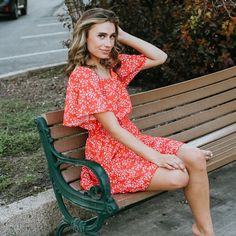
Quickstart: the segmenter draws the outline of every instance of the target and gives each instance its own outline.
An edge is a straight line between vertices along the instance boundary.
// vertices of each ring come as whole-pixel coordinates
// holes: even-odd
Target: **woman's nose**
[[[113,45],[113,43],[111,39],[109,37],[107,40],[106,38],[105,45],[107,47],[112,47]]]

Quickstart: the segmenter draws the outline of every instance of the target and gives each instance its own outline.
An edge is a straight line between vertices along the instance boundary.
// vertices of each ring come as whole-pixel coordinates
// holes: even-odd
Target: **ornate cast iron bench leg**
[[[60,224],[58,226],[56,230],[56,234],[54,235],[58,236],[62,236],[63,232],[63,231],[65,228],[71,226],[62,220]]]

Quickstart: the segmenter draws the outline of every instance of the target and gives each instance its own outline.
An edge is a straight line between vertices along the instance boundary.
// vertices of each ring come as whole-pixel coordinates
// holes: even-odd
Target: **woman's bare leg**
[[[189,181],[189,178],[188,173],[181,170],[167,170],[169,169],[159,167],[153,177],[147,189],[148,191],[163,190],[173,190],[186,187]]]
[[[202,150],[183,144],[177,153],[177,155],[184,163],[188,171],[189,172],[185,172],[181,170],[168,170],[168,169],[159,167],[153,177],[147,190],[172,190],[182,188],[184,188],[184,192],[189,204],[196,222],[192,227],[192,231],[195,236],[212,236],[214,235],[211,217],[210,212],[209,189],[208,177],[206,169],[206,161],[212,158],[212,153],[209,151]]]
[[[188,171],[189,175],[189,180],[188,185],[184,188],[184,192],[189,204],[196,222],[193,226],[192,230],[194,235],[199,236],[214,236],[212,221],[210,211],[209,189],[209,185],[207,172],[206,167],[206,161],[207,159],[206,154],[210,152],[206,151],[203,151],[197,148],[191,147],[187,145],[180,146],[177,156],[182,159]]]

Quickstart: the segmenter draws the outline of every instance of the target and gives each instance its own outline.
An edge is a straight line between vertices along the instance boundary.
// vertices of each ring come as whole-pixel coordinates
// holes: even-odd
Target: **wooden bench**
[[[163,136],[172,138],[183,141],[202,148],[211,150],[214,154],[214,158],[208,162],[207,169],[211,171],[236,160],[236,66],[231,68],[215,73],[177,84],[140,93],[131,96],[133,107],[131,118],[136,125],[146,134],[154,136]],[[38,127],[42,144],[47,158],[50,175],[59,207],[63,216],[63,218],[57,229],[56,234],[61,235],[65,227],[71,226],[75,230],[88,235],[97,235],[97,233],[102,226],[105,219],[115,214],[121,210],[136,203],[154,196],[160,192],[140,192],[136,193],[111,195],[110,190],[109,180],[103,168],[98,164],[84,159],[84,147],[87,136],[87,132],[79,127],[75,128],[62,127],[63,110],[46,113],[35,119]],[[92,188],[88,191],[81,190],[80,185],[80,176],[81,166],[86,166],[92,170],[99,179],[100,185]],[[65,201],[70,201],[75,205],[97,214],[89,219],[83,220],[78,217],[74,217],[67,208]]]

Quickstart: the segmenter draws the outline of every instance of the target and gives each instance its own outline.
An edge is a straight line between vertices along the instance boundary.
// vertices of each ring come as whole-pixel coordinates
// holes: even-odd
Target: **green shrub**
[[[236,64],[236,6],[232,1],[226,0],[223,5],[220,1],[193,1],[188,0],[182,1],[160,0],[139,0],[127,1],[121,0],[99,1],[94,0],[88,8],[96,6],[113,9],[119,15],[121,22],[121,27],[128,32],[146,40],[163,49],[169,56],[167,62],[159,68],[142,72],[134,82],[134,84],[152,88],[179,82],[230,67]]]

